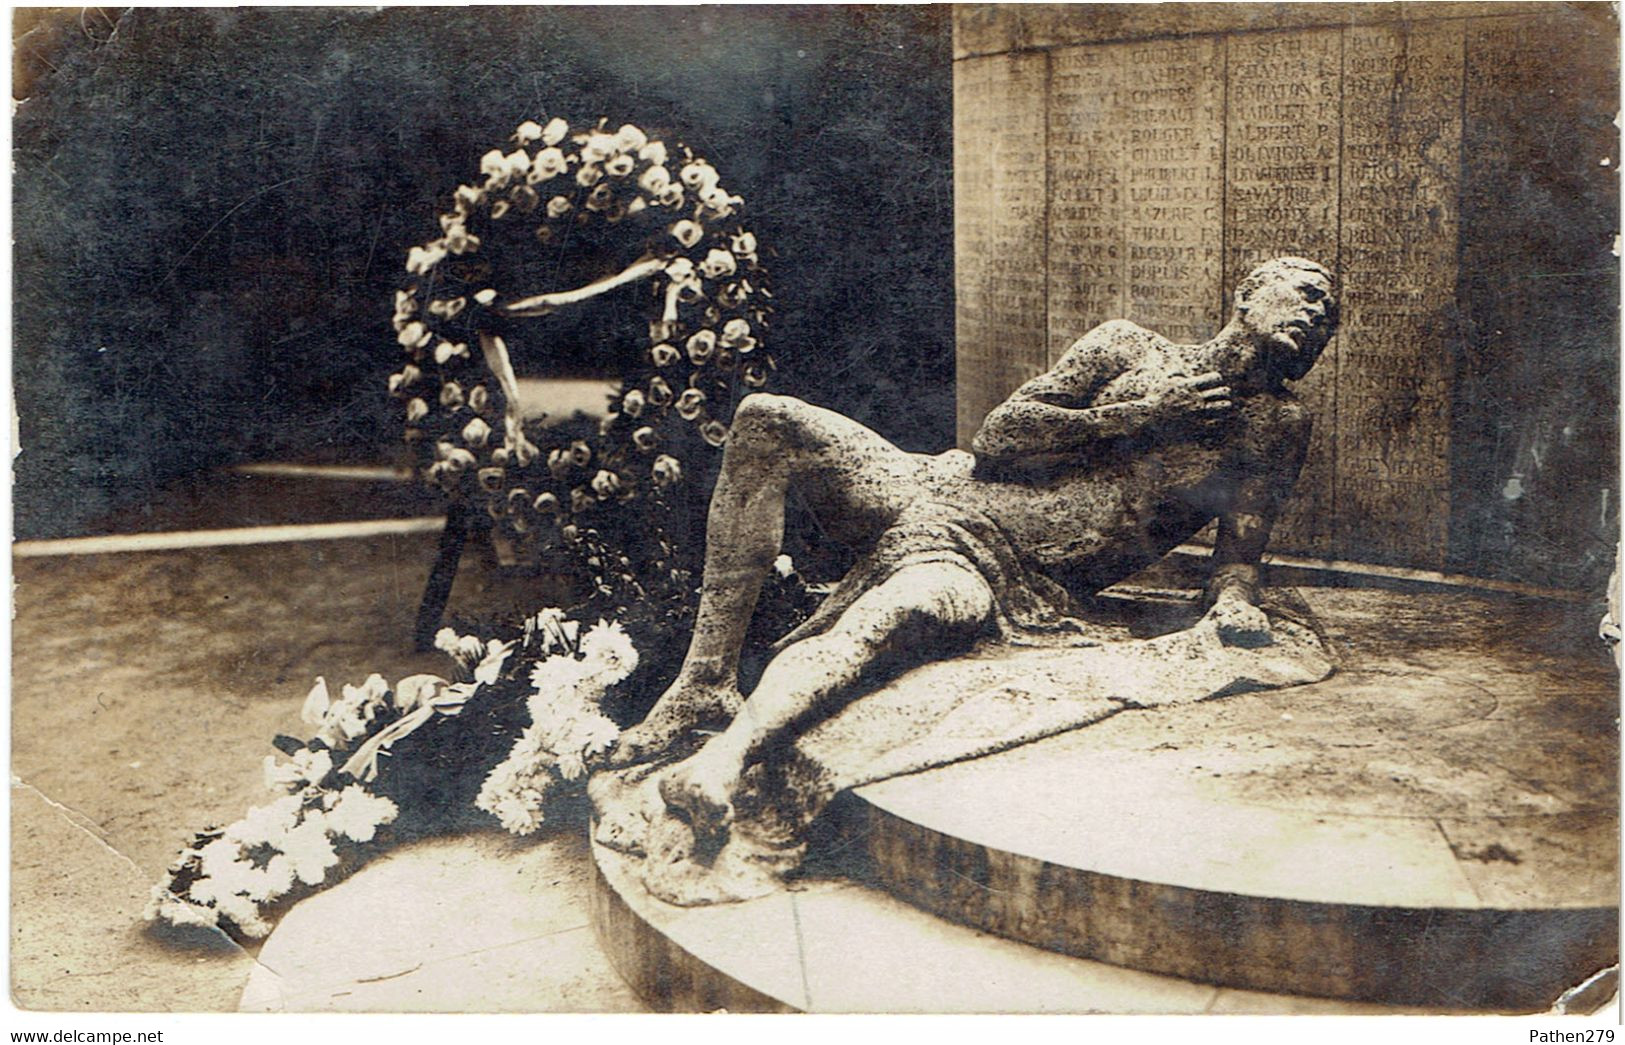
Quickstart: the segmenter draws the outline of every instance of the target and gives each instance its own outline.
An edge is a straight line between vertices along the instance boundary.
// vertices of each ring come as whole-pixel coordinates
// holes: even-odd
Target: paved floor
[[[301,733],[298,710],[315,675],[357,682],[374,670],[392,677],[441,667],[441,655],[411,653],[411,622],[435,546],[434,535],[162,552],[16,559],[12,723],[12,987],[15,1004],[28,1009],[115,1011],[202,1011],[235,1009],[255,957],[233,947],[175,947],[144,932],[139,916],[152,885],[194,829],[235,818],[264,796],[259,764],[276,732]],[[471,557],[452,596],[453,607],[497,599],[519,602],[526,596]]]

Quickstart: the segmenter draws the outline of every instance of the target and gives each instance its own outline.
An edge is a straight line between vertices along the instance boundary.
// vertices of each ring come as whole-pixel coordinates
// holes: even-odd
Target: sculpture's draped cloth
[[[1319,681],[1333,672],[1333,659],[1307,607],[1290,589],[1271,593],[1263,605],[1271,620],[1273,642],[1248,649],[1223,643],[1212,620],[1148,638],[1135,638],[1125,624],[1081,619],[1078,607],[1057,584],[1022,564],[997,524],[980,512],[929,500],[915,505],[849,573],[811,619],[784,639],[781,646],[828,629],[857,598],[909,565],[947,562],[980,573],[996,595],[998,632],[961,657],[925,664],[887,681],[745,772],[728,838],[717,853],[699,852],[687,824],[667,812],[648,766],[595,776],[590,788],[600,816],[597,839],[643,859],[643,879],[654,895],[682,905],[739,899],[771,890],[800,860],[805,829],[838,792],[870,782],[996,752],[1102,720],[1118,712]],[[1195,604],[1182,607],[1185,624],[1197,617]]]
[[[995,599],[995,619],[1000,637],[1010,645],[1072,646],[1110,640],[1112,632],[1082,620],[1070,594],[1056,582],[1023,564],[1009,538],[992,518],[977,509],[926,498],[912,504],[853,567],[808,620],[775,644],[779,649],[828,629],[857,599],[908,567],[929,564],[952,564],[979,574],[987,583]]]

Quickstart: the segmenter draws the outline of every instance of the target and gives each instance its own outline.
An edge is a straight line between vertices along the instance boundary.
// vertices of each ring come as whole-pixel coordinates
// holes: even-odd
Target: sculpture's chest
[[[1091,405],[1102,406],[1145,398],[1187,370],[1183,360],[1174,353],[1152,345],[1138,345],[1123,353],[1123,370],[1104,384],[1095,395]]]

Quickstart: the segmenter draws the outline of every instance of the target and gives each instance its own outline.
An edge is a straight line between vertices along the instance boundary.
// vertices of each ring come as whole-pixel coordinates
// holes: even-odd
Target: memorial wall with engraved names
[[[955,175],[959,438],[966,446],[985,413],[1099,322],[1126,317],[1180,342],[1201,342],[1224,325],[1234,284],[1259,261],[1282,254],[1306,255],[1336,270],[1343,326],[1313,373],[1295,388],[1317,419],[1308,461],[1270,547],[1305,557],[1400,565],[1561,586],[1589,586],[1611,559],[1617,508],[1616,181],[1617,24],[1605,5],[1420,4],[1403,21],[1386,5],[1239,5],[1108,7],[1110,21],[1060,4],[965,7],[956,12]],[[1171,19],[1174,6],[1193,8],[1184,22]]]

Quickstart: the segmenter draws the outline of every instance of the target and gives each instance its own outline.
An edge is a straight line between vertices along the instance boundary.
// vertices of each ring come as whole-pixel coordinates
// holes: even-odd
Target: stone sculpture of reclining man
[[[1206,611],[1227,644],[1267,644],[1270,621],[1256,605],[1259,563],[1278,510],[1297,477],[1308,443],[1311,418],[1283,382],[1304,378],[1336,330],[1337,315],[1330,272],[1309,260],[1285,257],[1262,264],[1238,284],[1230,322],[1204,345],[1179,345],[1128,321],[1107,322],[1076,341],[1050,371],[1027,382],[985,418],[969,454],[912,455],[844,416],[789,398],[760,394],[745,398],[737,412],[709,512],[706,556],[695,632],[679,674],[642,723],[625,732],[610,761],[623,766],[655,758],[693,727],[727,727],[690,757],[659,771],[658,790],[669,812],[688,821],[699,841],[725,836],[743,771],[860,696],[871,671],[903,668],[957,654],[985,635],[1041,632],[1067,617],[1068,595],[1090,595],[1158,560],[1214,518],[1219,522]],[[787,636],[747,702],[736,689],[740,648],[764,579],[781,550],[787,490],[804,494],[827,533],[867,555],[807,624]]]

